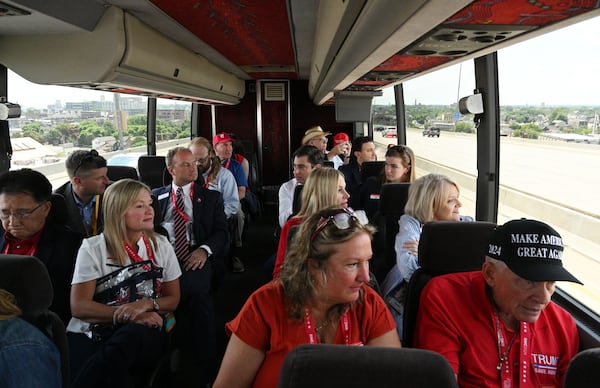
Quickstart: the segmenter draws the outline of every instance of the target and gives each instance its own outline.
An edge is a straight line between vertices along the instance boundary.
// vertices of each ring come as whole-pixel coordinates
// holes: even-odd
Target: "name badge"
[[[370,194],[370,197],[369,198],[373,200],[379,200],[380,198],[380,194]]]

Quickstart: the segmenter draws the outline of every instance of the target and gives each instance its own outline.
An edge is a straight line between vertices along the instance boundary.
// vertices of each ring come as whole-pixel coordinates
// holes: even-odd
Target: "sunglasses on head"
[[[408,154],[407,147],[403,145],[397,145],[389,144],[387,148],[387,151],[393,150],[393,151],[397,152],[401,155],[407,156],[410,160],[410,155]]]
[[[315,230],[312,234],[310,240],[313,241],[316,237],[328,224],[332,223],[340,230],[345,230],[351,227],[351,219],[355,219],[361,225],[367,225],[369,221],[364,211],[360,210],[355,211],[350,208],[343,208],[329,211],[322,216],[319,221]]]
[[[82,156],[77,165],[73,173],[73,175],[77,175],[78,170],[82,167],[83,163],[93,160],[100,155],[98,153],[95,149],[92,149]]]

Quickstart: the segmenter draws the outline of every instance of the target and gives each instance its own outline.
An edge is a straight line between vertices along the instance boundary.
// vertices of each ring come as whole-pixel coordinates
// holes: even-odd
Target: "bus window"
[[[600,18],[595,18],[499,51],[498,56],[500,79],[506,81],[500,85],[501,123],[503,130],[501,141],[500,190],[499,196],[498,223],[512,218],[525,217],[539,219],[551,225],[561,234],[565,248],[563,263],[584,285],[562,282],[558,286],[594,311],[600,314],[600,284],[596,275],[600,269],[598,258],[600,227],[600,206],[596,196],[600,188],[597,172],[600,168],[599,137],[597,127],[598,107],[596,94],[587,92],[598,88],[600,79],[592,63],[598,58],[595,53],[579,49],[573,43],[579,37],[596,36],[600,31]],[[567,58],[576,58],[581,65],[575,73],[570,66],[573,62]],[[549,60],[546,55],[549,49],[561,53],[559,57]],[[521,57],[519,63],[510,62],[510,57]],[[540,71],[524,72],[525,67]]]

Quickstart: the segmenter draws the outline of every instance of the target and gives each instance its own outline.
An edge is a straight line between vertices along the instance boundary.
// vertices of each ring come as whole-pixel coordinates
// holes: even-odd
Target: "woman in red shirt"
[[[301,344],[320,343],[400,347],[400,343],[392,316],[379,295],[366,284],[369,280],[369,261],[372,255],[371,242],[373,231],[363,212],[354,212],[349,209],[338,208],[322,211],[308,217],[303,221],[294,239],[283,270],[278,278],[260,288],[252,294],[236,318],[225,326],[231,336],[214,388],[231,387],[277,387],[281,365],[289,351]]]

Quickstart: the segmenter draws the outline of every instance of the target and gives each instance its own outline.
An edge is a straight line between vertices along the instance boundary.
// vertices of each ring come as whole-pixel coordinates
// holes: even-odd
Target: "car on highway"
[[[133,152],[129,153],[125,153],[117,154],[113,156],[107,160],[107,166],[126,166],[133,167],[137,169],[138,165],[138,160],[140,156],[146,154],[142,152]]]
[[[436,127],[430,127],[423,130],[423,136],[434,137],[440,137],[440,128]]]
[[[389,127],[385,129],[384,130],[382,134],[384,138],[396,138],[397,136],[397,129],[394,127]]]

